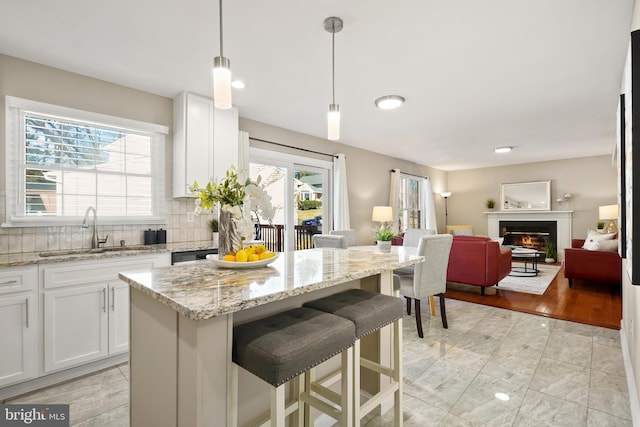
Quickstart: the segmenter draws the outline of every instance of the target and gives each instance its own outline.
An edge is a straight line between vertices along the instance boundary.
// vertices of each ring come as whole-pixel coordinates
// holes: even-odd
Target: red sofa
[[[511,249],[500,246],[498,242],[492,241],[489,237],[477,236],[455,235],[452,243],[447,272],[447,281],[481,286],[481,294],[484,295],[484,287],[496,285],[502,279],[510,273],[512,260]]]
[[[609,283],[621,284],[622,274],[622,266],[621,259],[618,253],[598,250],[592,250],[582,249],[585,239],[572,239],[571,248],[566,248],[564,252],[564,275],[568,279],[570,288],[572,285],[572,279],[578,279]]]

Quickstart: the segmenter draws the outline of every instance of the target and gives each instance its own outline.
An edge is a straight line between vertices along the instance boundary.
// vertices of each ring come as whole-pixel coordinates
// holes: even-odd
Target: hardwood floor
[[[558,274],[547,289],[544,295],[539,295],[489,288],[485,288],[485,296],[480,296],[480,286],[457,284],[448,284],[446,297],[459,300],[554,318],[614,329],[620,329],[620,324],[622,313],[621,291],[620,286],[594,282],[588,282],[574,279],[572,288],[569,288],[568,280],[564,276],[564,270],[561,268]]]

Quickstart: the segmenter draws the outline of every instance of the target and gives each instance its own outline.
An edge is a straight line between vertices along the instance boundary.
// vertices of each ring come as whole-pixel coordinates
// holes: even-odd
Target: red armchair
[[[483,296],[485,287],[495,285],[510,273],[512,260],[510,248],[501,247],[499,243],[483,236],[477,236],[455,235],[453,239],[447,271],[447,281],[481,286],[481,292]]]
[[[618,253],[599,250],[592,250],[582,249],[585,239],[572,239],[572,248],[566,248],[564,254],[564,273],[569,282],[569,286],[572,287],[572,279],[578,279],[609,283],[620,285],[622,276],[622,266],[621,259]]]

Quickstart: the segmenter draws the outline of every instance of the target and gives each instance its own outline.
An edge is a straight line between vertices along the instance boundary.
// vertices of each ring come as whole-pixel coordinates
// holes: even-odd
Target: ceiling
[[[343,18],[345,28],[335,36],[336,101],[343,113],[340,142],[449,171],[490,166],[608,154],[614,150],[616,134],[616,110],[631,23],[633,0],[397,0],[304,1],[296,0],[227,0],[224,4],[224,55],[230,59],[234,77],[246,81],[246,89],[234,90],[233,101],[243,117],[326,139],[326,112],[331,101],[331,34],[323,29],[323,20],[331,15]],[[219,54],[218,1],[187,0],[31,1],[0,0],[0,53],[10,55],[168,97],[187,91],[212,96],[211,59]],[[403,95],[407,101],[399,110],[385,111],[375,108],[374,99],[389,94]],[[512,153],[497,155],[491,150],[502,145],[514,146]]]

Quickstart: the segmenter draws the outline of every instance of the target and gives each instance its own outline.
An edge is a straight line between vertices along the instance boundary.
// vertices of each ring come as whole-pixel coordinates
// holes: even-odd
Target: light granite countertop
[[[36,264],[44,264],[66,262],[71,261],[94,260],[119,257],[138,256],[147,254],[171,252],[208,249],[212,249],[212,241],[203,241],[183,242],[144,246],[144,245],[125,246],[124,248],[118,247],[107,247],[96,250],[82,249],[75,249],[46,252],[39,252],[4,254],[0,254],[0,268],[5,267],[12,267]]]
[[[283,253],[269,266],[252,269],[234,269],[218,268],[210,261],[204,260],[184,265],[179,264],[145,271],[121,272],[119,278],[138,290],[193,320],[203,320],[227,314],[339,284],[422,262],[423,257],[402,252],[394,253],[371,252],[354,249],[310,249]]]

